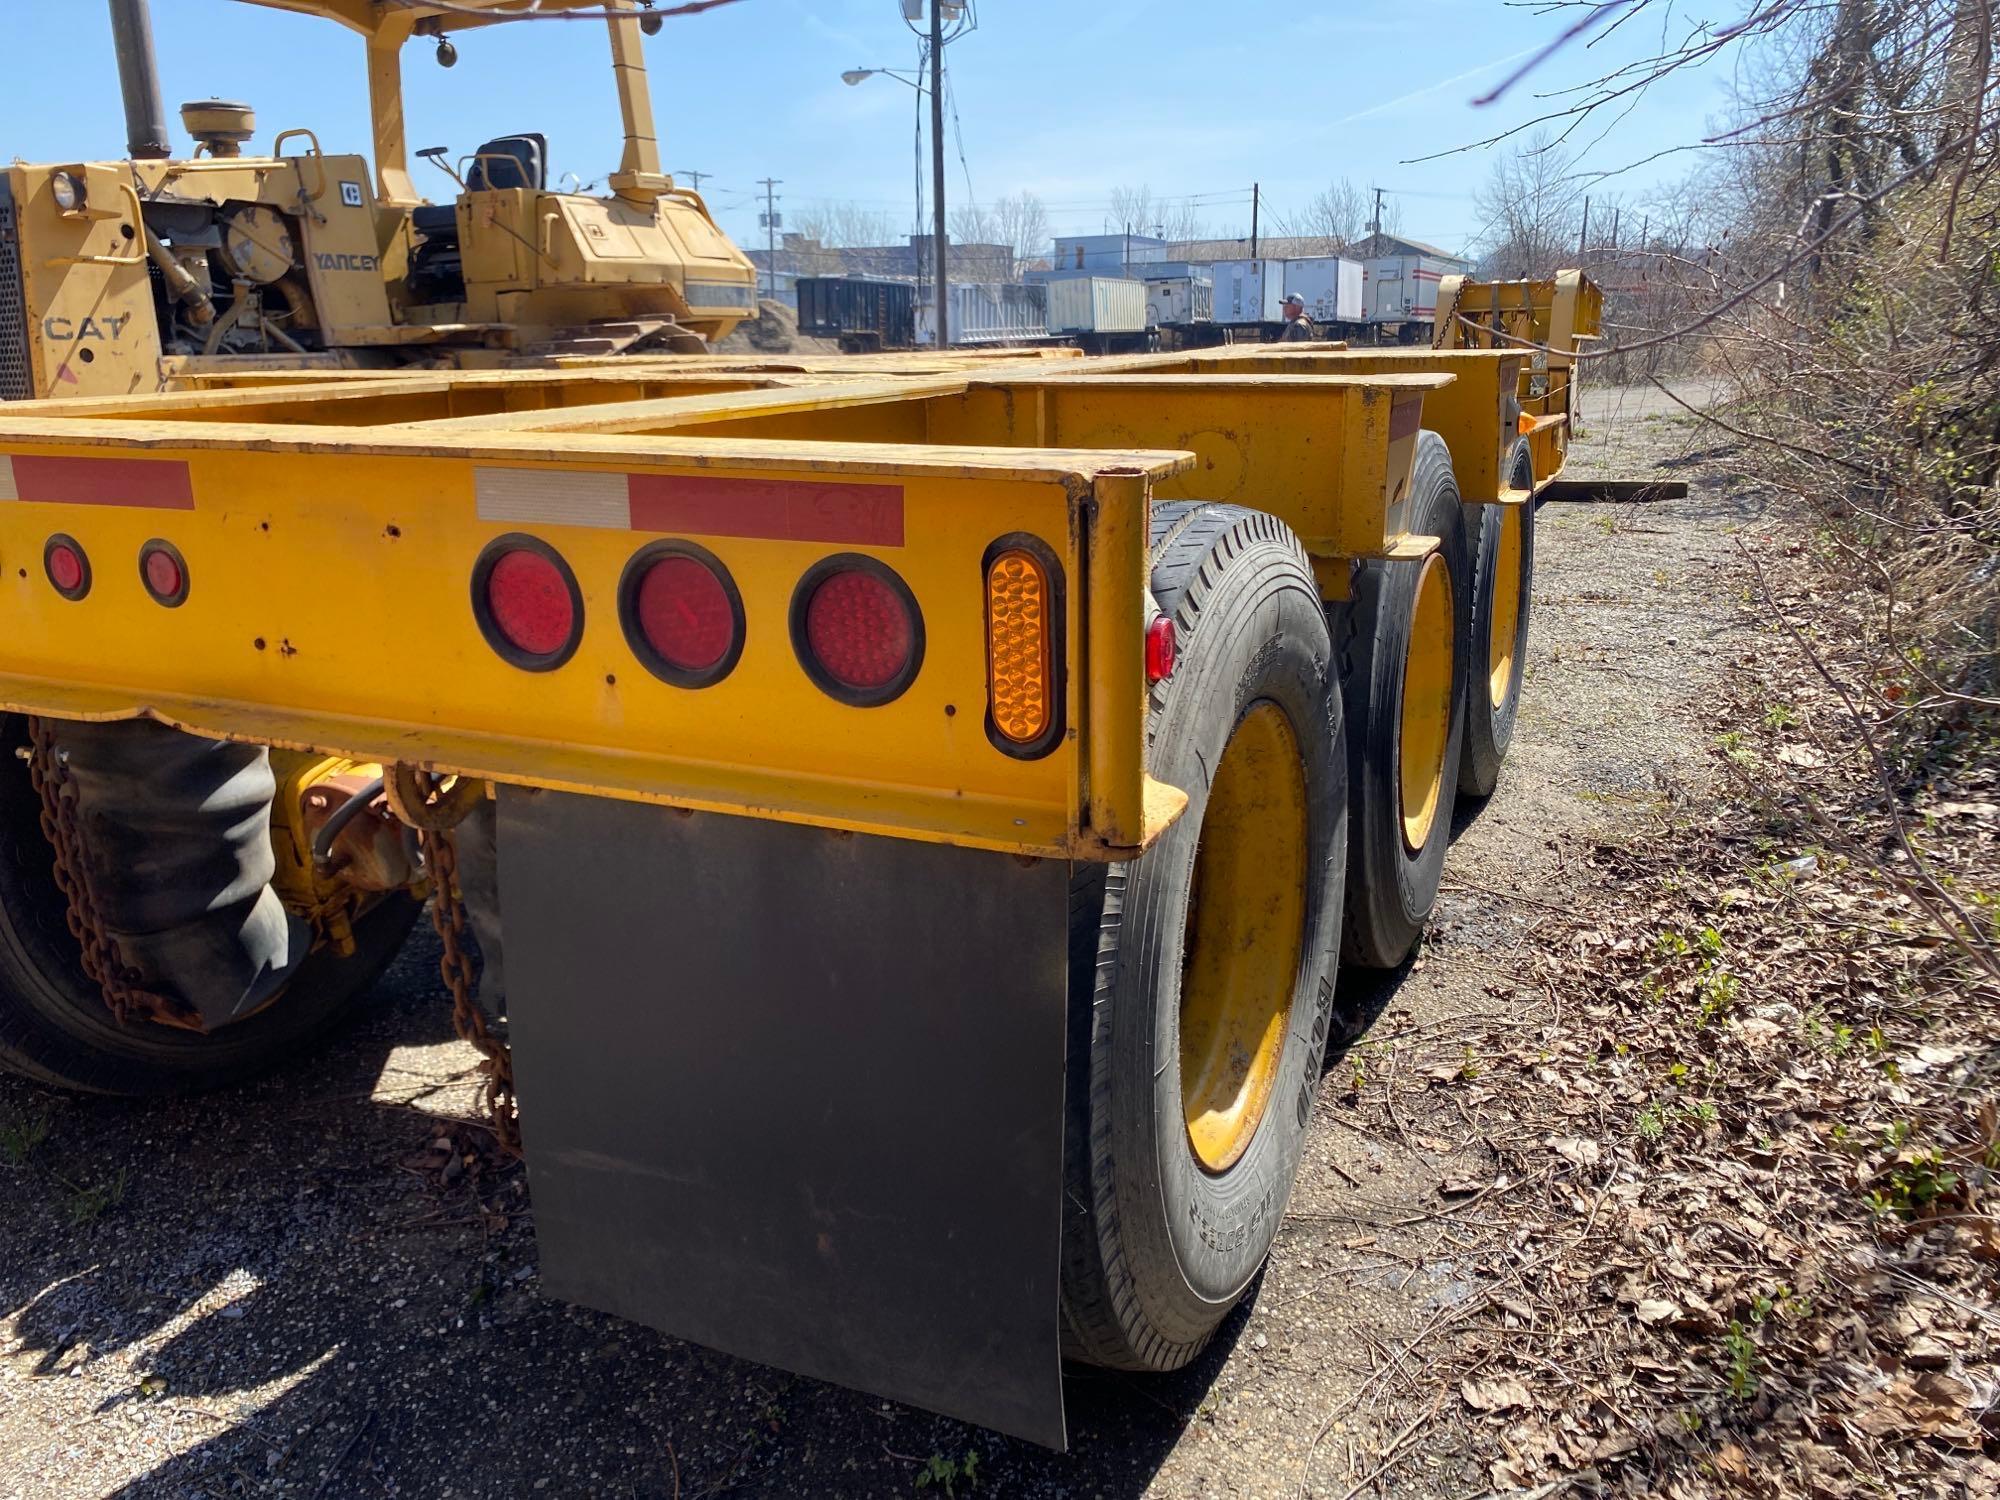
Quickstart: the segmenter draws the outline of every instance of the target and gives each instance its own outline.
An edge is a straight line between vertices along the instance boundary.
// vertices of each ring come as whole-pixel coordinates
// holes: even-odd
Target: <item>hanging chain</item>
[[[463,945],[465,910],[458,885],[455,841],[449,828],[419,829],[418,840],[433,886],[432,919],[443,949],[439,969],[452,999],[452,1021],[457,1036],[482,1054],[485,1079],[482,1100],[501,1148],[513,1157],[522,1155],[510,1048],[491,1034],[482,1010],[473,995],[475,973]]]
[[[1445,349],[1456,347],[1457,325],[1459,318],[1459,312],[1468,278],[1461,275],[1445,318],[1441,322],[1434,333],[1433,349]]]
[[[184,1004],[141,987],[141,976],[124,959],[116,941],[106,929],[88,874],[83,835],[76,818],[76,795],[49,721],[38,716],[29,718],[31,745],[28,763],[31,780],[40,800],[40,829],[52,849],[55,880],[66,900],[66,925],[79,946],[82,966],[120,1025],[146,1019],[184,1029],[206,1031],[198,1015]]]
[[[88,877],[82,830],[77,823],[75,791],[48,720],[31,716],[28,767],[40,803],[40,828],[52,851],[55,880],[66,900],[66,925],[79,946],[82,966],[119,1024],[145,1019],[192,1030],[205,1030],[197,1014],[183,1004],[147,990],[107,930]],[[458,885],[455,843],[448,827],[418,830],[420,846],[434,886],[433,921],[443,948],[439,969],[452,998],[454,1032],[483,1055],[483,1101],[502,1149],[520,1156],[520,1140],[509,1047],[493,1036],[473,995],[475,972],[464,948],[465,913]]]

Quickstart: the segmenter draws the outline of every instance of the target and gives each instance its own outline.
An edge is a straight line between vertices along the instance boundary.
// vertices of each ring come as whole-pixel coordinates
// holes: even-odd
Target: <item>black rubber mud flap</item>
[[[1064,863],[503,786],[499,801],[499,860],[513,1048],[544,1286],[551,1293],[719,1350],[916,1405],[1058,1448],[1065,1444],[1058,1337],[1068,872]]]

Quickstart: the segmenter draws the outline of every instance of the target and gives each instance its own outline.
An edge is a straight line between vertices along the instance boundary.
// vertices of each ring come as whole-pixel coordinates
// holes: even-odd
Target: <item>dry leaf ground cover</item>
[[[1510,768],[1489,805],[1462,809],[1434,931],[1403,972],[1343,986],[1355,1033],[1330,1055],[1298,1190],[1261,1283],[1194,1367],[1166,1378],[1074,1373],[1067,1456],[748,1364],[539,1296],[527,1183],[470,1151],[474,1056],[450,1039],[431,943],[414,941],[364,1023],[327,1052],[235,1092],[146,1107],[58,1095],[0,1077],[0,1496],[466,1496],[1313,1496],[1991,1494],[1993,1226],[1984,1194],[1995,1007],[1990,985],[1930,935],[1921,901],[1882,859],[1881,794],[1858,764],[1831,692],[1791,646],[1779,610],[1831,650],[1858,637],[1819,584],[1812,529],[1729,482],[1717,439],[1656,392],[1598,397],[1578,467],[1689,478],[1685,501],[1544,507],[1528,692]],[[1917,851],[1965,904],[1995,888],[1992,759],[1970,752],[1904,790]]]
[[[1737,615],[1736,645],[1698,710],[1709,732],[1707,775],[1663,774],[1590,849],[1573,916],[1541,927],[1542,951],[1506,981],[1516,1011],[1427,1038],[1395,1056],[1399,1075],[1429,1079],[1461,1119],[1451,1149],[1483,1148],[1491,1167],[1439,1190],[1471,1193],[1444,1236],[1479,1275],[1465,1304],[1385,1353],[1374,1379],[1420,1410],[1408,1432],[1377,1422],[1362,1445],[1378,1464],[1401,1443],[1479,1456],[1491,1491],[1838,1496],[2000,1494],[2000,1386],[1996,1386],[1994,1294],[2000,1237],[1990,1185],[2000,1154],[1994,1114],[2000,998],[1992,956],[2000,912],[2000,758],[1971,725],[1907,768],[1891,765],[1873,703],[1893,705],[1873,602],[1843,586],[1840,550],[1791,517],[1730,529],[1715,609]],[[1725,468],[1729,452],[1712,448],[1666,464]],[[1380,1110],[1391,1126],[1418,1107],[1388,1090]],[[1355,1062],[1351,1101],[1366,1103],[1368,1067]]]

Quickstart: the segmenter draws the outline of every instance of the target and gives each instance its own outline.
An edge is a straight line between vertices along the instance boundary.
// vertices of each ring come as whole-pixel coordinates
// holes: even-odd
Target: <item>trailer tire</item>
[[[1192,1359],[1243,1294],[1267,1256],[1292,1188],[1317,1092],[1338,961],[1347,800],[1341,705],[1320,598],[1301,545],[1273,516],[1234,505],[1168,504],[1152,513],[1154,599],[1175,621],[1182,651],[1174,674],[1150,693],[1149,771],[1190,794],[1189,809],[1139,860],[1079,867],[1072,885],[1070,1038],[1063,1261],[1063,1349],[1067,1357],[1115,1369],[1170,1370]]]
[[[1530,502],[1518,506],[1482,505],[1472,552],[1474,563],[1473,609],[1465,739],[1457,786],[1462,795],[1488,797],[1495,788],[1513,736],[1525,669],[1534,565],[1534,505]],[[1526,437],[1517,439],[1504,470],[1508,488],[1533,489],[1533,457]]]
[[[119,1025],[81,968],[77,945],[66,926],[66,904],[54,880],[51,850],[39,827],[40,803],[16,748],[28,743],[23,717],[0,715],[0,969],[0,1068],[55,1087],[137,1098],[216,1087],[252,1077],[318,1040],[345,1016],[393,959],[422,907],[402,893],[381,901],[354,923],[356,953],[343,960],[325,948],[307,958],[278,999],[258,1013],[209,1036],[143,1022]]]
[[[1356,566],[1351,599],[1340,611],[1340,669],[1348,728],[1350,832],[1343,956],[1347,964],[1378,969],[1396,968],[1414,947],[1435,901],[1449,838],[1453,797],[1464,734],[1470,610],[1466,526],[1447,447],[1438,433],[1419,432],[1407,512],[1408,531],[1440,538],[1439,549],[1421,562],[1370,560]],[[1449,660],[1438,660],[1439,641],[1449,644]]]

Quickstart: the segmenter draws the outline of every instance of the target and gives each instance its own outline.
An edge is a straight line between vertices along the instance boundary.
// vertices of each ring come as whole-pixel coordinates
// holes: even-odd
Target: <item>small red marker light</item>
[[[156,539],[145,544],[140,553],[140,572],[143,585],[154,600],[167,607],[176,607],[186,599],[188,590],[188,576],[184,561],[177,549],[167,542]]]
[[[58,588],[67,591],[76,589],[82,582],[84,575],[83,565],[77,553],[69,547],[59,545],[51,550],[48,561],[51,577]]]
[[[53,587],[64,597],[73,601],[81,600],[88,594],[92,581],[91,570],[87,555],[80,544],[64,533],[49,537],[44,550],[45,573]]]
[[[1145,667],[1149,685],[1158,683],[1171,676],[1175,668],[1177,656],[1177,634],[1173,619],[1165,614],[1155,617],[1147,629],[1145,639]]]

